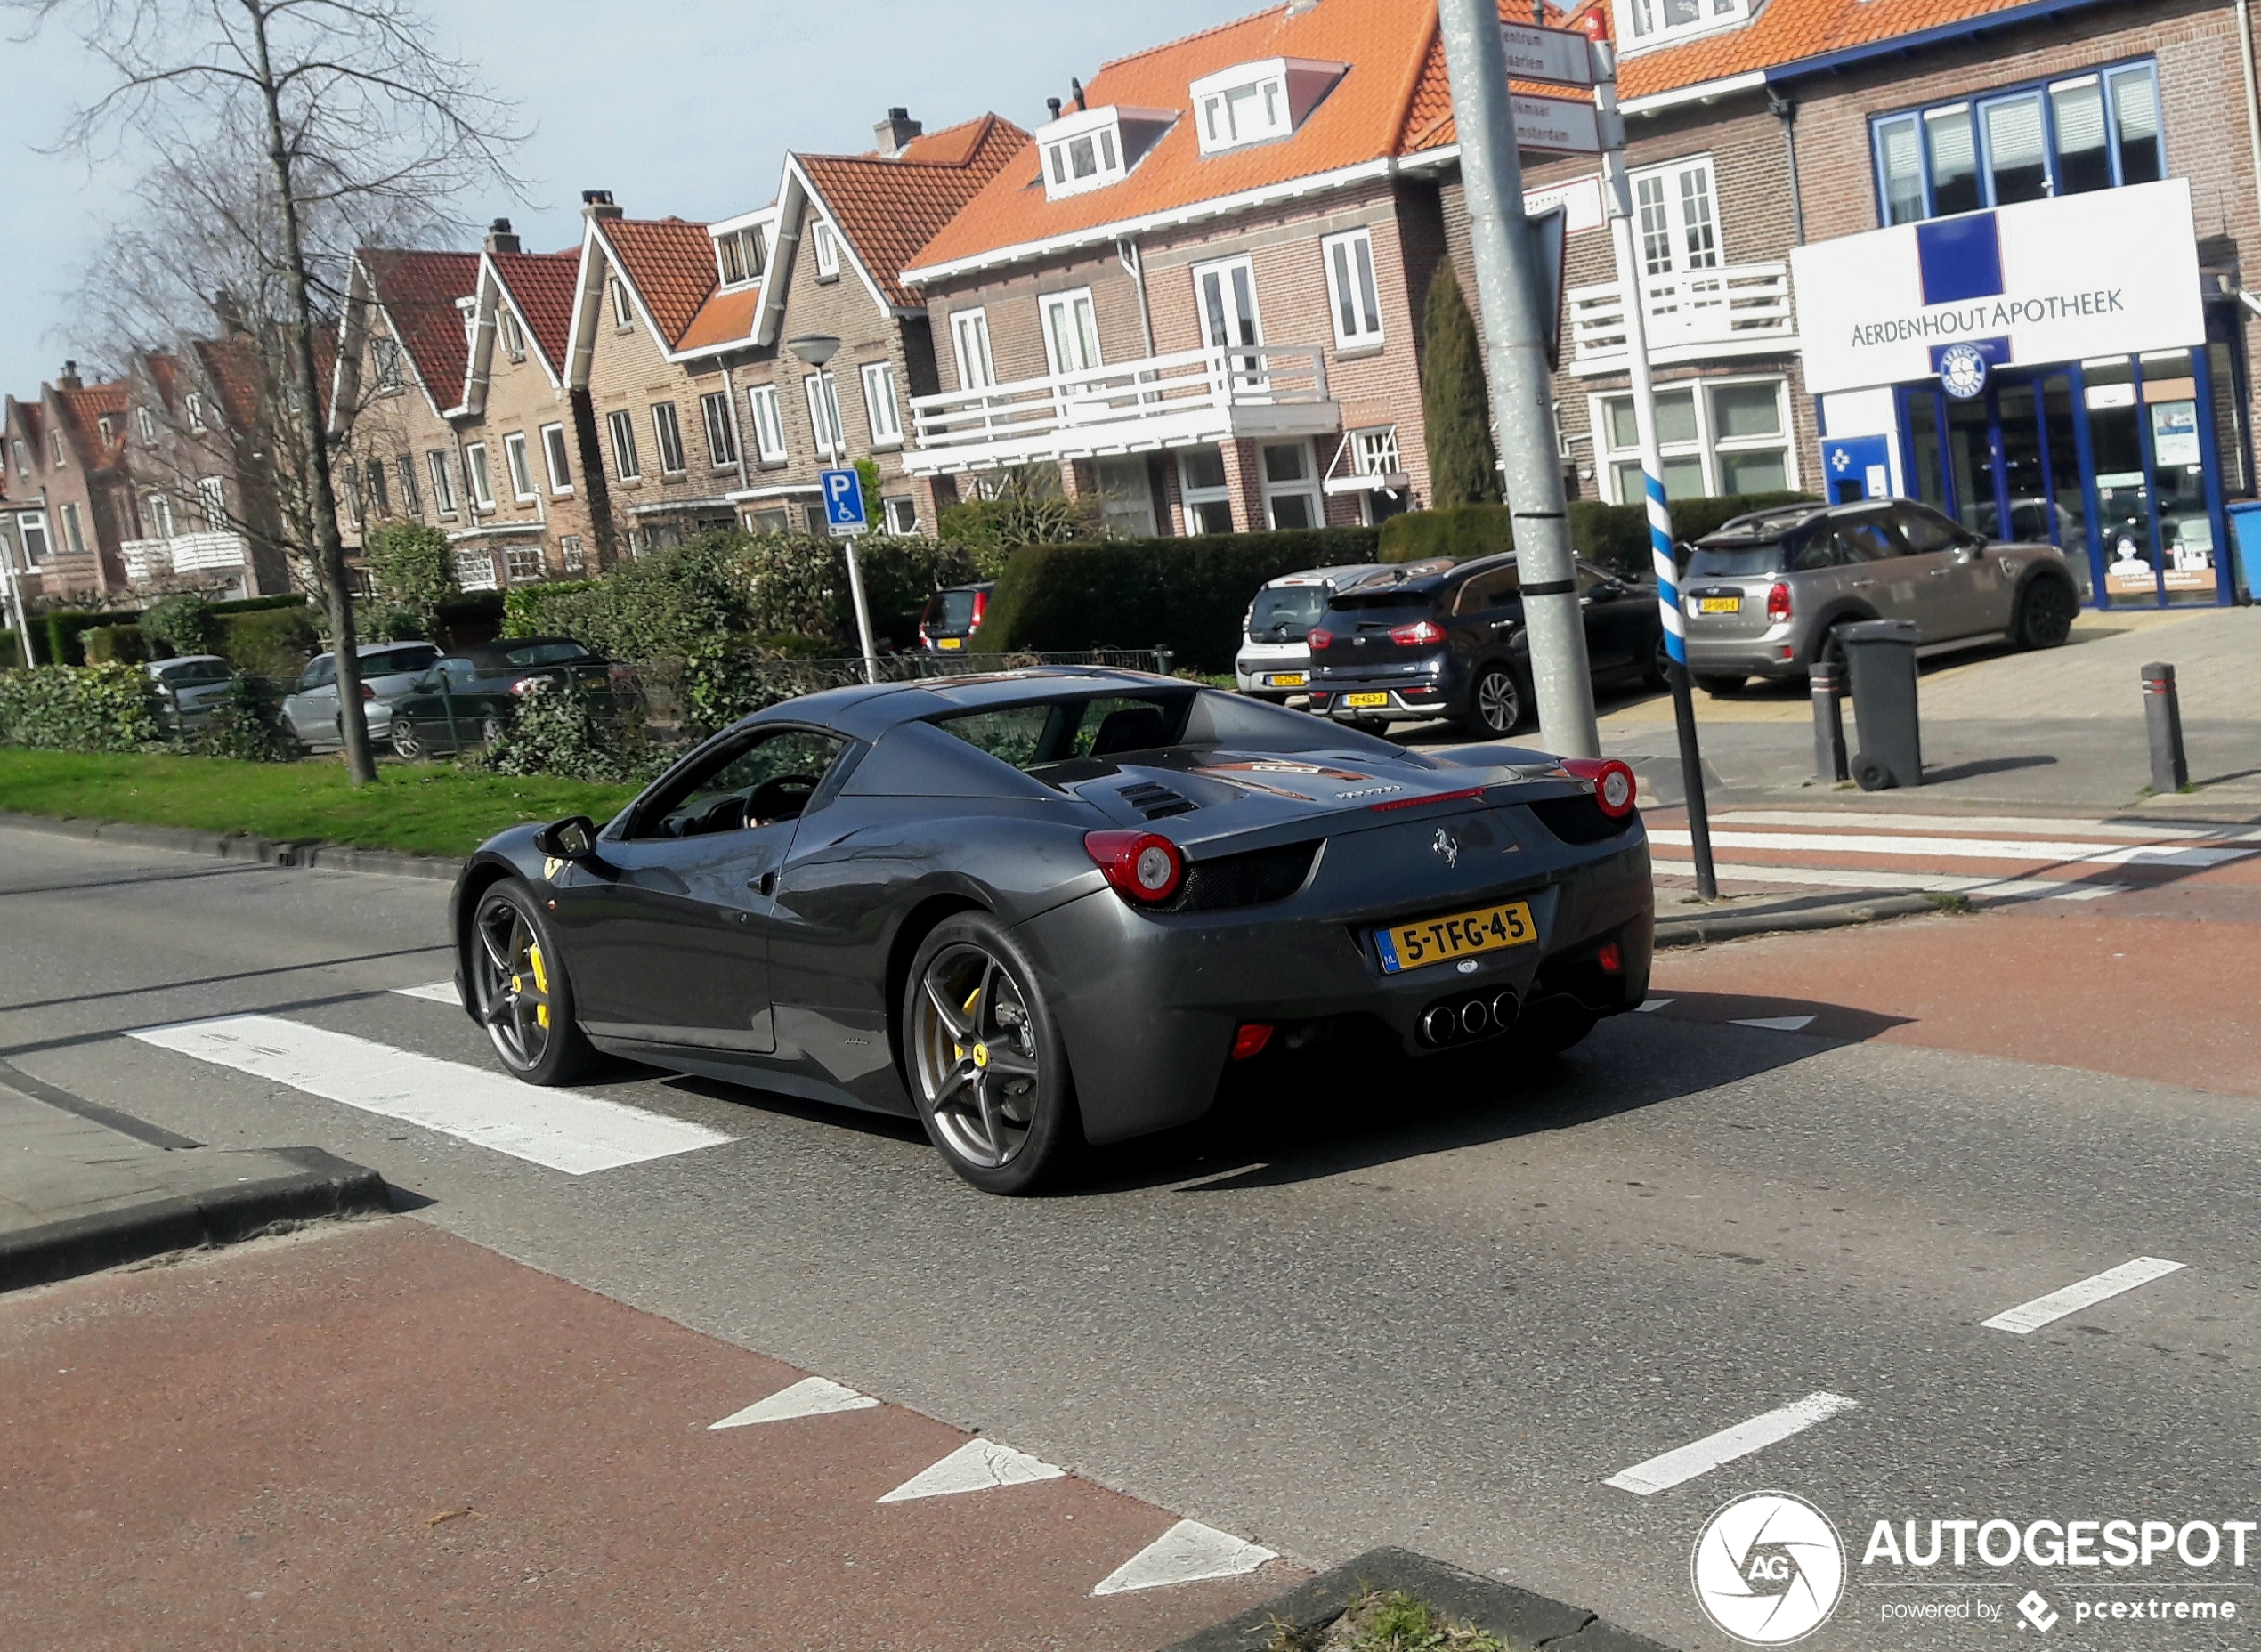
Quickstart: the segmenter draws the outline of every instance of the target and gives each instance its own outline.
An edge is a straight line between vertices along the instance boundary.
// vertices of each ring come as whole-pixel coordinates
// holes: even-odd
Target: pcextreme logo
[[[1714,1513],[1698,1537],[1692,1559],[1692,1583],[1698,1603],[1717,1628],[1738,1641],[1755,1646],[1782,1646],[1804,1639],[1827,1622],[1839,1602],[1845,1583],[1845,1551],[1835,1526],[1816,1505],[1785,1492],[1756,1492],[1735,1499]]]

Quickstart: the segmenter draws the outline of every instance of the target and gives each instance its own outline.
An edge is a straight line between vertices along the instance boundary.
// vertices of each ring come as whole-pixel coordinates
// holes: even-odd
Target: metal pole
[[[1499,433],[1520,579],[1525,623],[1544,742],[1559,756],[1598,757],[1599,740],[1584,629],[1552,414],[1552,377],[1545,347],[1552,320],[1542,316],[1532,263],[1505,57],[1496,0],[1439,0],[1440,29],[1447,60],[1485,337],[1491,397]]]
[[[1698,898],[1716,900],[1718,889],[1708,827],[1708,814],[1686,651],[1684,620],[1680,607],[1673,526],[1662,480],[1662,458],[1646,332],[1645,298],[1633,229],[1631,189],[1621,141],[1606,147],[1602,159],[1614,248],[1620,284],[1631,382],[1658,603],[1668,660],[1667,676],[1673,699]],[[1623,131],[1617,108],[1614,49],[1598,42],[1593,48],[1601,75],[1595,95],[1606,134]]]
[[[2150,757],[2152,788],[2154,795],[2168,796],[2179,792],[2189,784],[2189,772],[2179,713],[2179,698],[2174,666],[2157,661],[2141,668]]]
[[[843,540],[854,606],[858,629],[867,683],[876,684],[879,680],[876,655],[871,628],[858,559],[855,537],[850,536]]]
[[[0,563],[4,563],[7,595],[12,628],[20,643],[20,668],[28,670],[36,665],[28,614],[21,594],[16,562],[15,544],[22,530],[19,527],[14,535],[0,536]]]

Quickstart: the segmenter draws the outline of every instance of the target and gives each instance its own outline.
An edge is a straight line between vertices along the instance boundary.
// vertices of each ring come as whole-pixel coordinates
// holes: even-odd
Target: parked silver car
[[[216,705],[226,697],[236,671],[229,661],[220,656],[199,654],[179,656],[150,663],[145,669],[156,684],[168,716],[181,732],[193,732],[208,721]]]
[[[409,692],[442,655],[439,647],[428,643],[368,644],[356,649],[368,728],[373,741],[383,741],[389,735],[392,704]],[[310,661],[295,689],[283,701],[282,717],[291,730],[303,742],[313,747],[337,747],[343,742],[334,656],[326,652]]]
[[[1236,676],[1238,692],[1280,703],[1308,692],[1312,663],[1306,638],[1334,595],[1377,577],[1402,578],[1449,566],[1448,561],[1433,569],[1427,563],[1416,568],[1400,564],[1354,564],[1303,571],[1271,580],[1260,588],[1244,619],[1244,642],[1236,657]]]
[[[1901,498],[1783,507],[1734,518],[1693,547],[1682,581],[1689,664],[1695,683],[1714,695],[1732,693],[1751,677],[1803,676],[1819,658],[1844,661],[1838,628],[1871,618],[1903,619],[1917,622],[1920,651],[1934,651],[1998,636],[2031,649],[2064,643],[2081,601],[2073,570],[2063,554],[2051,544],[1990,542],[1927,506]]]

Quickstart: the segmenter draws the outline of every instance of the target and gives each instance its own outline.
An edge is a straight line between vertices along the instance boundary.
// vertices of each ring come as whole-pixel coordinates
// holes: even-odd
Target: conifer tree
[[[1502,502],[1502,490],[1492,428],[1481,340],[1449,259],[1441,265],[1427,296],[1423,316],[1422,401],[1433,509]]]

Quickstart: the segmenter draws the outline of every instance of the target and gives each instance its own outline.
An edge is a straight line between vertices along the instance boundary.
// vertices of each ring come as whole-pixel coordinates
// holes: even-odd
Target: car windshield
[[[1257,593],[1248,623],[1249,637],[1260,642],[1292,642],[1303,640],[1327,604],[1328,588],[1321,585],[1268,587]]]
[[[975,604],[975,593],[969,590],[951,590],[936,594],[931,600],[926,619],[929,629],[945,632],[960,632],[970,629]]]
[[[509,647],[502,650],[503,657],[511,666],[533,667],[575,661],[593,657],[581,645],[569,642],[553,642]]]
[[[438,657],[438,650],[429,645],[364,654],[359,661],[362,678],[422,672],[430,667]]]
[[[1782,564],[1782,546],[1778,540],[1754,545],[1749,544],[1719,547],[1699,545],[1694,548],[1687,567],[1688,579],[1760,577],[1778,571]]]
[[[215,660],[190,661],[161,668],[162,679],[168,684],[179,686],[225,682],[231,676],[231,669],[225,661]]]
[[[1174,744],[1185,724],[1190,697],[1179,695],[1108,695],[1033,702],[936,718],[940,728],[1016,767],[1039,775],[1050,765],[1156,749]]]

